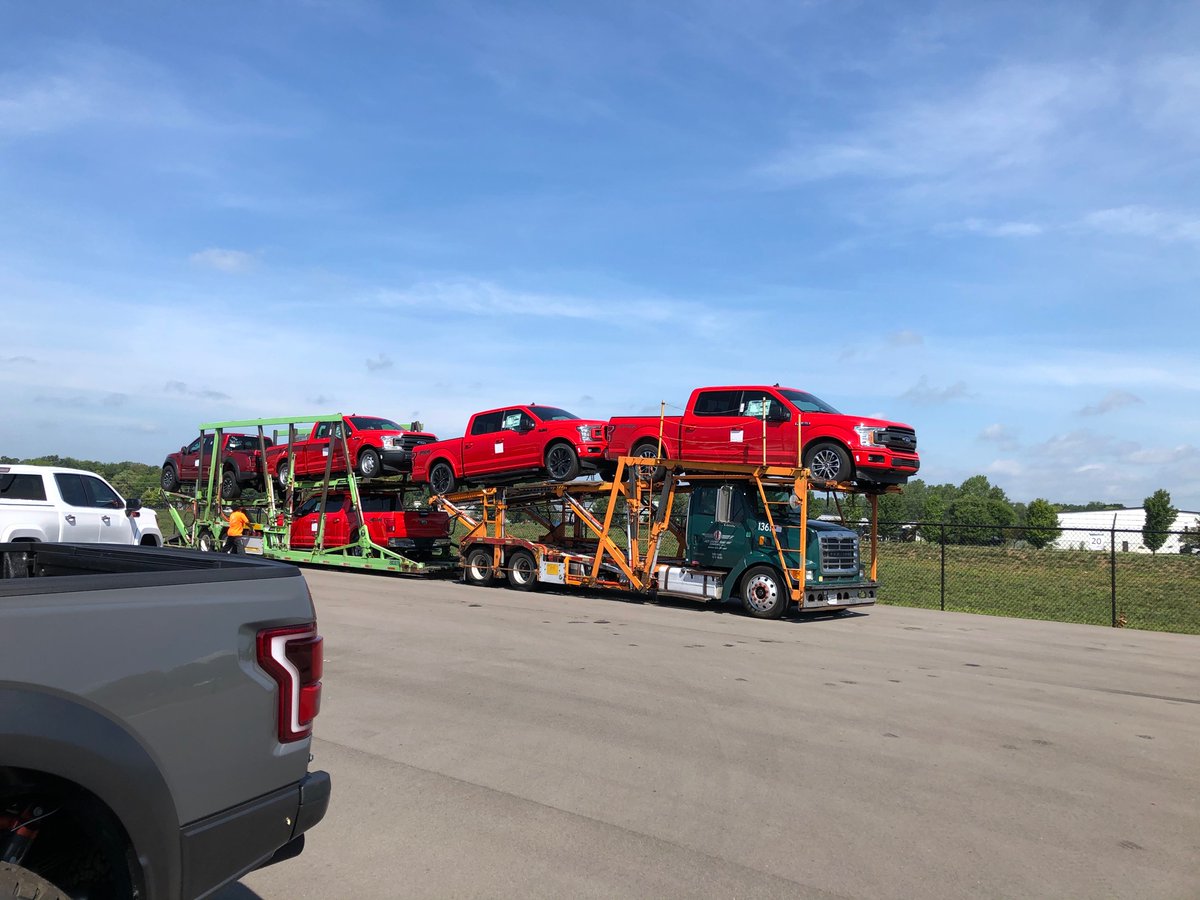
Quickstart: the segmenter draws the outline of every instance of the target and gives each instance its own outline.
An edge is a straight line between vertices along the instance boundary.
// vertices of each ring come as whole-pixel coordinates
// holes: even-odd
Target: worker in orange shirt
[[[221,551],[232,554],[243,554],[246,536],[245,532],[250,526],[250,521],[241,505],[235,507],[228,520],[229,524],[225,541]]]

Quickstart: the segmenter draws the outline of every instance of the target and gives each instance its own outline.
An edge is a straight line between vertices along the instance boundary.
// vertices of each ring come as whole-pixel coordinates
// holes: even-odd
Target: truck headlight
[[[876,428],[861,425],[855,426],[854,430],[858,437],[860,445],[865,446],[872,446],[876,445]]]
[[[580,425],[576,427],[581,441],[585,441],[589,440],[591,435],[591,426],[585,425]]]

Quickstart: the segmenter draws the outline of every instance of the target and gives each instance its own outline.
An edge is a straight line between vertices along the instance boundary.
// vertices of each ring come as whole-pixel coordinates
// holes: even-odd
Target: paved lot
[[[765,622],[688,605],[655,606],[560,594],[529,594],[337,572],[308,571],[328,656],[314,765],[333,773],[333,804],[299,859],[248,876],[221,898],[556,897],[1199,897],[1200,893],[1200,638],[881,607],[850,618]]]

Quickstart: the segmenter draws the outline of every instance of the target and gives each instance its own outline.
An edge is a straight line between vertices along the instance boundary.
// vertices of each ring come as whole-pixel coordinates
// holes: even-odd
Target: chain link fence
[[[916,607],[1118,627],[1200,634],[1200,548],[1193,543],[1197,535],[1179,531],[1150,533],[1164,540],[1156,554],[1144,549],[1144,531],[1127,529],[1061,528],[1059,536],[1039,549],[1024,539],[1024,528],[990,525],[882,522],[878,569],[881,603]]]

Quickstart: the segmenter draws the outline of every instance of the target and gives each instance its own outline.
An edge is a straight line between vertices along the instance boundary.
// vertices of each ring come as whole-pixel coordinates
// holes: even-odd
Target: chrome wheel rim
[[[813,476],[825,480],[836,480],[841,471],[841,463],[837,453],[830,449],[823,449],[814,454],[810,467]]]
[[[768,612],[776,605],[779,596],[778,587],[774,579],[766,575],[756,575],[748,582],[745,592],[746,602],[755,610],[761,612]]]
[[[515,581],[522,585],[527,584],[533,579],[533,560],[522,554],[515,559],[511,565],[511,570]]]

